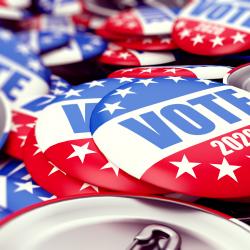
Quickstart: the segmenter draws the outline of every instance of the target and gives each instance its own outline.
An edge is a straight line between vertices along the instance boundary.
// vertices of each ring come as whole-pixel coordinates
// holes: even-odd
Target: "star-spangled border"
[[[94,133],[96,129],[106,122],[112,119],[125,113],[163,101],[168,100],[182,96],[192,93],[221,86],[224,86],[224,84],[207,80],[196,79],[180,77],[162,77],[156,78],[136,79],[133,83],[124,85],[113,91],[104,97],[97,105],[92,114],[90,126],[91,133]],[[119,95],[115,95],[118,89],[124,90],[124,89],[130,88],[130,90],[134,94],[129,94],[124,98]],[[157,93],[157,95],[153,95],[152,93]]]

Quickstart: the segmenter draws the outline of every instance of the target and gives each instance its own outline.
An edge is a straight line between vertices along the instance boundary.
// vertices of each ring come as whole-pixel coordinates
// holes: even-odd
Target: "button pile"
[[[0,2],[0,148],[0,219],[15,211],[45,200],[74,195],[126,194],[131,195],[161,195],[186,199],[223,210],[223,200],[227,199],[226,204],[230,207],[230,201],[245,202],[250,200],[250,68],[248,52],[250,48],[250,2],[223,0],[163,1],[140,0],[126,1],[71,0],[63,1],[21,1],[9,0]]]

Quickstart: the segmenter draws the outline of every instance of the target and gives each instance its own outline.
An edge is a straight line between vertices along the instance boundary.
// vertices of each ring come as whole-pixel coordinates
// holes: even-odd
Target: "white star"
[[[151,84],[154,83],[158,83],[155,81],[153,81],[153,78],[149,78],[147,79],[142,79],[136,82],[137,83],[141,83],[145,85],[146,87]]]
[[[30,59],[27,64],[29,68],[33,69],[35,71],[40,71],[41,69],[41,65],[39,61],[38,60]]]
[[[152,72],[152,68],[145,68],[147,69],[142,69],[140,73],[138,74],[147,73],[151,73]]]
[[[129,87],[125,89],[116,89],[116,92],[113,94],[111,95],[119,95],[123,98],[129,94],[137,94],[134,92],[130,91],[132,87]]]
[[[148,44],[152,43],[152,39],[150,38],[146,38],[144,39],[143,40],[143,44]]]
[[[35,125],[35,123],[29,123],[24,125],[29,128],[33,128]]]
[[[17,182],[13,183],[18,186],[14,191],[15,192],[26,191],[32,194],[33,194],[33,189],[36,188],[41,188],[37,185],[35,185],[31,182],[33,181],[29,181],[24,183]]]
[[[179,37],[180,35],[181,39],[184,39],[185,37],[189,37],[191,32],[191,30],[189,29],[184,29],[179,33]]]
[[[24,44],[18,44],[16,48],[16,50],[20,53],[24,55],[26,55],[30,54],[30,49]]]
[[[12,123],[11,130],[11,131],[16,132],[17,132],[19,128],[24,126],[24,124],[16,124]]]
[[[131,29],[135,29],[133,28],[137,27],[137,23],[133,21],[127,23],[127,28]]]
[[[68,84],[61,81],[57,79],[53,78],[53,77],[52,75],[52,80],[57,80],[57,82],[53,84],[55,85],[53,86],[66,88],[68,87]]]
[[[82,96],[79,94],[84,90],[78,90],[70,89],[70,90],[64,93],[66,99],[67,98],[74,96],[80,96],[78,97]]]
[[[243,34],[238,32],[233,36],[230,37],[233,39],[233,44],[238,43],[236,42],[245,43],[244,37],[245,39],[246,35],[247,34]]]
[[[97,186],[86,183],[85,183],[81,186],[80,191],[81,191],[88,188],[89,187],[90,187],[96,191],[98,193],[99,192],[99,188]]]
[[[6,41],[7,41],[11,40],[13,36],[11,32],[6,30],[1,30],[0,33],[0,39]]]
[[[225,176],[229,176],[234,180],[237,182],[238,182],[238,181],[234,173],[235,170],[241,167],[242,166],[230,165],[229,164],[225,157],[224,156],[222,163],[223,164],[210,164],[220,170],[218,178],[218,180]]]
[[[111,50],[106,50],[104,53],[105,56],[111,56],[114,52]]]
[[[103,83],[107,82],[105,81],[99,81],[95,80],[87,83],[85,84],[89,86],[89,88],[100,86],[98,87],[104,87]]]
[[[169,38],[161,38],[160,43],[165,43],[169,44],[171,41],[171,39]]]
[[[98,45],[102,44],[101,38],[100,40],[97,36],[96,38],[94,38],[91,42],[91,44],[98,46]]]
[[[101,110],[98,112],[110,111],[108,112],[112,115],[115,111],[115,110],[124,109],[126,109],[118,105],[122,102],[117,102],[112,104],[106,103],[104,103],[105,106],[106,107]]]
[[[39,199],[43,201],[46,201],[51,200],[57,198],[54,194],[53,196],[49,197],[43,197],[39,196]]]
[[[75,157],[78,157],[82,163],[84,162],[85,158],[86,155],[96,153],[96,152],[89,149],[88,150],[89,142],[88,142],[86,143],[82,146],[80,146],[72,144],[70,145],[73,147],[74,151],[72,154],[67,157],[67,159]]]
[[[51,44],[53,42],[53,38],[49,36],[46,36],[42,38],[42,42],[45,44]]]
[[[109,169],[112,168],[116,176],[120,175],[119,174],[119,168],[115,165],[110,162],[106,163],[101,169],[101,170],[105,169]]]
[[[113,18],[111,19],[115,26],[119,26],[123,25],[123,21],[116,18]]]
[[[51,93],[53,93],[55,95],[60,95],[64,94],[65,91],[61,90],[57,88],[53,89],[52,88]]]
[[[32,146],[36,147],[36,150],[33,154],[33,156],[38,154],[38,153],[42,152],[38,144],[35,144]]]
[[[53,167],[49,173],[48,176],[49,176],[58,171],[59,171],[65,175],[66,175],[66,173],[53,164],[51,161],[48,161],[49,164]]]
[[[118,82],[120,83],[129,82],[133,82],[133,79],[135,78],[122,77],[120,78],[115,78],[120,81]]]
[[[94,49],[94,47],[90,44],[86,44],[88,45],[84,45],[83,44],[82,49],[88,51],[93,51]]]
[[[213,82],[210,80],[201,79],[196,81],[201,82],[207,85],[208,85]]]
[[[131,68],[133,69],[126,69],[122,70],[122,74],[129,72],[131,72],[135,69]]]
[[[175,26],[176,30],[177,29],[183,28],[186,24],[186,22],[182,21],[178,21],[176,25]]]
[[[174,77],[168,77],[164,79],[169,79],[174,81],[174,82],[178,83],[178,81],[185,81],[187,80],[183,78],[178,76],[176,77],[172,76]]]
[[[21,142],[20,147],[23,147],[25,143],[27,136],[18,136],[18,138],[22,140],[22,144]]]
[[[247,158],[250,158],[250,155],[246,155]]]
[[[211,39],[210,38],[210,42],[214,43],[213,44],[212,46],[213,48],[216,47],[218,45],[223,46],[223,40],[226,38],[224,37],[216,36],[215,38]]]
[[[130,56],[130,54],[126,52],[121,52],[118,57],[119,58],[121,58],[125,60]]]
[[[191,41],[193,41],[193,46],[195,46],[199,43],[203,43],[203,40],[205,36],[203,35],[197,34],[195,37],[191,38]]]
[[[172,72],[170,73],[176,74],[176,70],[178,69],[175,68],[169,68],[171,69],[167,69],[163,72],[165,73]]]
[[[202,163],[190,162],[189,162],[185,154],[184,154],[182,159],[181,162],[169,162],[172,164],[178,167],[178,171],[176,177],[177,178],[184,174],[185,173],[187,173],[195,178],[196,178],[196,176],[193,170],[193,168],[201,164]]]

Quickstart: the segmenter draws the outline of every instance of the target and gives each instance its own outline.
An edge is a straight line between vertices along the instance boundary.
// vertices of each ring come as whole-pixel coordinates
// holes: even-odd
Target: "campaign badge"
[[[124,48],[120,46],[113,44],[109,44],[108,49],[103,53],[99,59],[99,62],[106,64],[112,65],[131,66],[139,66],[154,65],[158,65],[173,62],[176,60],[174,53],[170,52],[160,52],[138,51]]]
[[[55,197],[46,191],[38,185],[33,181],[30,175],[27,171],[23,162],[17,160],[11,159],[4,159],[0,166],[0,184],[1,188],[0,190],[1,196],[0,203],[0,207],[14,211],[24,208],[30,205],[55,198]]]
[[[71,38],[68,45],[63,47],[44,54],[41,58],[46,66],[54,66],[65,65],[85,61],[90,59],[96,57],[105,51],[107,44],[102,38],[96,35],[89,33],[81,33],[79,32]]]
[[[136,37],[126,38],[120,42],[119,39],[116,43],[117,45],[130,49],[138,50],[151,51],[156,51],[173,50],[178,48],[170,36],[166,35],[164,36],[156,36]]]
[[[115,15],[107,19],[106,26],[108,29],[116,33],[126,34],[131,35],[140,35],[144,36],[153,35],[163,35],[170,34],[172,30],[172,26],[175,19],[176,15],[174,11],[167,7],[158,8],[149,6],[140,6],[142,7],[133,8],[129,10],[126,10],[119,12]]]
[[[22,148],[29,132],[34,126],[37,118],[41,110],[43,110],[46,106],[51,104],[51,102],[57,97],[54,95],[45,95],[43,96],[35,97],[31,100],[24,104],[20,107],[14,107],[12,110],[12,122],[8,137],[6,142],[4,146],[4,151],[9,155],[18,159],[23,160],[23,152]],[[55,90],[54,92],[59,92]]]
[[[223,81],[225,84],[229,84],[236,87],[243,89],[249,92],[250,92],[250,63],[246,63],[248,64],[241,65],[237,67],[234,68],[230,71],[224,76]]]
[[[222,79],[232,68],[227,66],[211,65],[185,65],[181,66],[177,66],[161,66],[143,67],[139,67],[123,69],[120,69],[111,73],[108,77],[110,78],[123,77],[129,77],[148,78],[155,77],[174,76],[187,77],[203,79]]]
[[[65,0],[61,1],[53,0],[38,0],[34,2],[37,9],[40,13],[44,13],[57,16],[68,16],[78,14],[82,12],[82,1],[78,0]]]
[[[48,87],[48,83],[50,75],[49,71],[43,65],[38,56],[31,52],[25,44],[20,43],[20,40],[16,38],[14,34],[9,31],[1,29],[0,32],[0,76],[1,74],[0,83],[0,88],[9,101],[13,103],[17,106],[19,106],[24,102],[26,102],[35,95],[42,95],[47,93],[49,89]]]
[[[35,53],[40,54],[56,49],[65,45],[69,42],[70,38],[69,34],[59,32],[43,31],[32,30],[30,31],[24,31],[20,32],[17,34],[19,39]]]
[[[90,184],[85,181],[82,181],[72,177],[59,168],[52,162],[47,159],[40,149],[35,136],[34,128],[30,130],[28,135],[23,148],[24,160],[27,169],[34,180],[42,187],[49,192],[59,197],[63,197],[68,196],[79,194],[89,194],[87,195],[96,194],[104,194],[108,192],[108,191],[95,185]]]
[[[69,89],[73,86],[64,79],[58,76],[54,75],[51,76],[50,89],[50,93],[53,95],[60,95],[69,90]]]
[[[250,46],[248,42],[250,35],[250,17],[249,19],[250,2],[242,0],[241,1],[219,0],[195,0],[190,2],[187,6],[183,8],[176,21],[173,28],[173,38],[174,40],[180,48],[191,53],[210,56],[231,54],[243,51],[248,50]]]
[[[155,78],[141,79],[129,85],[125,85],[108,94],[98,103],[91,116],[90,129],[96,144],[108,159],[136,178],[173,191],[194,196],[221,198],[246,197],[250,195],[249,174],[250,118],[250,94],[244,90],[220,83],[205,80],[180,77],[167,77],[163,78]],[[129,88],[130,93],[123,97],[115,94]]]
[[[82,27],[83,26],[75,25],[73,18],[74,17],[50,15],[42,14],[43,15],[35,16],[27,20],[20,22],[20,26],[24,29],[29,30],[35,30],[45,32],[63,33],[66,34],[70,35],[74,35],[78,32],[82,32],[86,29]]]
[[[140,194],[157,193],[168,192],[166,191],[145,183],[134,178],[123,172],[118,166],[113,164],[104,157],[102,153],[95,144],[89,130],[89,123],[92,112],[98,102],[109,92],[126,83],[133,82],[134,78],[128,78],[124,77],[122,78],[97,80],[79,85],[71,89],[55,99],[53,104],[49,106],[40,113],[36,125],[35,132],[38,144],[42,151],[49,161],[53,162],[56,166],[66,173],[78,179],[83,180],[95,185],[109,189],[124,192]],[[124,96],[131,92],[128,89],[118,94]]]

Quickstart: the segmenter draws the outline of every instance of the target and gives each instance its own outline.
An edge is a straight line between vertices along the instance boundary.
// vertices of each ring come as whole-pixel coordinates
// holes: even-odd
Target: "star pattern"
[[[186,26],[186,22],[181,20],[182,21],[178,21],[178,22],[175,27],[177,28],[175,29],[180,29]]]
[[[225,157],[224,156],[222,163],[220,164],[210,164],[215,167],[220,171],[218,176],[218,180],[219,180],[224,177],[227,176],[228,176],[234,180],[234,181],[238,182],[238,181],[235,175],[234,171],[240,168],[242,166],[230,165]]]
[[[118,58],[120,58],[126,60],[127,60],[128,57],[131,56],[128,52],[120,52],[118,56]]]
[[[0,39],[4,41],[10,41],[12,39],[13,35],[10,31],[6,30],[1,30],[0,33]]]
[[[70,154],[67,158],[68,159],[75,157],[78,157],[83,164],[86,156],[86,155],[96,153],[95,151],[91,150],[87,147],[89,147],[89,142],[88,142],[86,143],[82,146],[80,146],[72,144],[71,145],[74,151],[74,152]]]
[[[199,79],[201,80],[197,80],[197,82],[201,82],[207,85],[208,85],[214,81],[203,79]]]
[[[183,78],[178,76],[174,77],[175,76],[171,77],[164,78],[167,79],[172,80],[177,83],[180,81],[185,81],[187,80]]]
[[[64,174],[65,176],[66,174],[66,172],[65,172],[60,169],[54,164],[50,161],[47,162],[52,166],[52,168],[48,175],[49,176],[59,171],[60,172]]]
[[[243,43],[244,45],[245,41],[246,40],[244,40],[246,36],[246,34],[243,34],[239,32],[238,32],[234,35],[230,37],[233,39],[233,44],[239,43]]]
[[[143,39],[142,43],[145,44],[151,44],[153,42],[151,38],[146,38],[144,39]]]
[[[110,56],[115,52],[111,50],[107,50],[102,54],[106,56]]]
[[[33,153],[33,157],[34,156],[42,152],[38,144],[37,143],[33,145],[36,149],[37,150]]]
[[[199,43],[203,43],[204,41],[203,40],[205,36],[203,35],[197,34],[196,36],[191,38],[191,41],[193,41],[193,46],[195,46]]]
[[[29,47],[24,44],[20,43],[19,43],[16,48],[17,52],[18,52],[23,55],[29,55],[30,54],[30,50]]]
[[[214,35],[208,34],[204,32],[198,33],[197,32],[190,24],[184,21],[180,20],[175,24],[175,28],[178,36],[180,40],[183,40],[191,42],[193,47],[197,46],[202,45],[212,48],[218,48],[227,45],[245,44],[247,39],[247,33],[245,33],[237,31],[233,32],[233,30],[225,31],[223,32],[224,36],[222,36],[219,34],[214,33]]]
[[[191,33],[191,30],[189,29],[183,29],[179,34],[179,35],[182,40],[186,37],[189,37]]]
[[[11,131],[16,132],[18,132],[19,128],[25,126],[25,124],[18,124],[12,123],[11,130]]]
[[[225,40],[225,37],[216,36],[215,38],[211,39],[210,38],[210,42],[214,43],[213,44],[212,46],[213,48],[217,46],[223,46],[223,40]]]
[[[121,89],[117,89],[115,93],[111,95],[119,95],[123,98],[130,94],[136,94],[136,93],[131,91],[131,87],[127,87],[129,88]]]
[[[37,72],[41,70],[42,68],[42,67],[39,61],[34,59],[29,59],[28,64],[27,62],[28,67],[32,69]]]
[[[150,84],[157,83],[156,81],[153,81],[153,78],[150,78],[146,79],[141,79],[135,83],[140,83],[145,85],[146,87],[150,85]]]
[[[186,173],[194,177],[195,178],[197,178],[193,169],[194,168],[201,164],[202,163],[190,162],[187,158],[185,154],[184,153],[182,160],[179,162],[174,161],[170,163],[178,167],[178,171],[176,175],[176,179],[177,178],[181,176]]]
[[[132,72],[133,70],[133,68],[129,69],[126,69],[122,70],[122,72],[123,74],[128,72]]]
[[[35,185],[31,182],[33,181],[29,181],[27,182],[23,182],[25,183],[19,182],[15,182],[14,184],[18,187],[13,191],[16,192],[26,191],[32,194],[34,193],[33,189],[37,188],[41,188],[37,185]]]
[[[115,79],[119,80],[120,83],[129,82],[133,82],[133,79],[135,78],[124,77],[120,77],[122,78],[117,78]]]
[[[174,74],[176,74],[176,71],[179,70],[175,68],[172,68],[164,70],[164,73],[166,73],[170,72]]]
[[[98,193],[99,192],[99,188],[97,186],[89,184],[90,183],[83,183],[83,184],[80,189],[80,191],[81,191],[90,187]]]
[[[101,170],[108,169],[112,169],[117,177],[119,174],[119,168],[115,165],[110,162],[106,163],[101,169]]]
[[[18,138],[22,140],[21,145],[20,143],[20,147],[23,147],[25,144],[25,140],[26,142],[27,135],[23,136],[18,136]]]
[[[105,108],[103,108],[103,109],[98,112],[101,112],[108,111],[111,115],[117,110],[126,109],[124,108],[120,106],[119,106],[121,102],[117,102],[112,104],[108,103],[104,103]]]
[[[93,51],[95,49],[93,45],[89,44],[85,44],[87,45],[83,45],[82,48],[83,50],[88,51]]]
[[[45,44],[51,44],[52,43],[54,38],[50,36],[45,36],[41,38],[41,42]]]
[[[96,80],[92,81],[85,84],[89,86],[89,88],[98,87],[104,87],[103,83],[107,82],[104,80],[103,81],[99,80]]]
[[[153,68],[144,68],[146,69],[142,69],[139,74],[148,73],[150,73],[148,74],[152,73]]]
[[[171,40],[170,38],[162,38],[160,41],[161,44],[168,43],[166,44],[170,44]]]
[[[58,88],[54,88],[56,89],[51,89],[51,93],[53,93],[55,95],[60,95],[64,94],[65,91],[62,90]]]
[[[66,99],[67,98],[72,97],[72,96],[76,96],[80,97],[82,95],[80,93],[84,90],[79,90],[71,89],[69,90],[68,91],[64,93]]]

